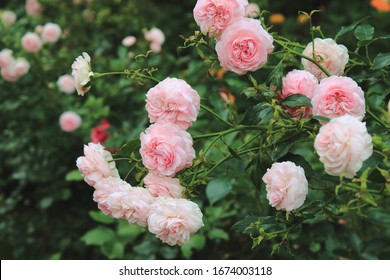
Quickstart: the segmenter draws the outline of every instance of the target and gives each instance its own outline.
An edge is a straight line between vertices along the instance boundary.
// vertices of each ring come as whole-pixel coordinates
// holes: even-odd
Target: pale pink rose
[[[331,75],[335,75],[339,76],[343,74],[345,67],[349,60],[348,49],[344,45],[338,44],[331,38],[324,39],[316,38],[314,40],[314,54],[313,51],[313,43],[311,42],[309,43],[303,52],[303,54],[309,57],[313,58],[325,68]],[[305,70],[315,75],[319,80],[328,76],[324,72],[313,63],[306,59],[302,58],[301,61],[303,65]]]
[[[14,58],[12,54],[13,53],[12,50],[8,49],[2,49],[0,52],[0,68],[5,68],[13,64],[14,60]]]
[[[189,241],[190,235],[195,233],[204,225],[202,219],[203,215],[197,204],[191,201],[184,199],[179,199],[167,197],[158,197],[151,206],[148,221],[148,229],[164,242],[172,246],[177,245],[181,245]]]
[[[246,8],[246,15],[247,17],[251,17],[253,18],[259,16],[260,12],[260,10],[259,6],[255,3],[249,3],[247,7]]]
[[[185,81],[181,79],[173,78],[168,77],[149,90],[146,95],[146,107],[151,123],[158,122],[168,122],[177,125],[183,129],[187,129],[197,118],[200,108],[200,98],[197,92]]]
[[[80,170],[85,181],[87,183],[91,186],[95,185],[98,180],[99,182],[102,178],[115,177],[120,177],[114,161],[110,152],[106,151],[103,146],[99,144],[89,143],[88,146],[84,145],[84,156],[78,157],[76,164],[79,170]]]
[[[43,32],[43,26],[41,25],[37,25],[34,30],[35,30],[35,33],[40,34]]]
[[[244,17],[245,15],[245,9],[248,4],[248,0],[198,0],[193,11],[194,18],[197,24],[201,28],[202,33],[219,38],[226,28],[236,21]]]
[[[148,175],[144,177],[144,182],[146,189],[150,192],[152,196],[157,197],[166,197],[181,198],[183,193],[184,189],[180,184],[180,179],[163,176],[159,176],[152,173],[148,173]]]
[[[339,175],[343,175],[348,178],[353,178],[362,166],[363,162],[371,156],[373,151],[372,138],[368,133],[365,124],[359,121],[356,117],[349,115],[345,115],[340,117],[332,119],[330,122],[321,127],[319,133],[316,137],[314,145],[317,153],[320,157],[320,161],[324,164],[325,170],[328,174],[336,176]]]
[[[1,75],[3,78],[5,80],[9,82],[16,82],[19,78],[21,76],[17,75],[16,70],[14,66],[16,65],[12,64],[10,66],[3,68],[1,68]]]
[[[151,51],[155,52],[156,53],[160,53],[162,49],[162,45],[158,43],[152,42],[149,47]]]
[[[147,128],[145,132],[140,134],[141,145],[140,152],[144,166],[153,172],[161,175],[173,177],[179,171],[192,165],[192,162],[195,157],[195,152],[192,146],[193,143],[191,135],[187,132],[170,123],[156,123]]]
[[[263,29],[259,20],[248,18],[243,18],[228,26],[222,35],[220,41],[217,42],[216,47],[218,58],[222,67],[227,70],[232,71],[240,75],[247,73],[249,71],[254,72],[264,65],[267,61],[268,54],[270,54],[274,49],[272,36]]]
[[[65,112],[60,115],[59,122],[60,126],[63,131],[70,132],[76,130],[81,124],[81,118],[77,113],[70,111],[66,111],[68,112]]]
[[[161,29],[154,27],[152,28],[144,34],[144,36],[146,40],[156,44],[161,45],[165,42],[165,36]]]
[[[141,226],[146,226],[149,215],[150,207],[154,201],[154,197],[145,188],[139,187],[132,187],[125,191],[111,193],[106,200],[107,205],[111,212],[111,214],[114,218],[123,219],[127,219],[129,223],[136,223]]]
[[[311,99],[313,96],[314,88],[318,85],[318,81],[316,77],[309,72],[304,70],[291,70],[282,80],[282,94],[278,97],[282,100],[289,96],[296,94],[301,94]],[[302,112],[301,107],[291,108],[287,108],[287,109],[292,117],[300,117],[301,115],[306,118],[312,116],[312,109],[305,106]]]
[[[42,45],[42,42],[40,38],[36,33],[28,32],[22,38],[21,42],[24,49],[28,52],[37,52],[41,49]]]
[[[28,72],[30,68],[30,63],[24,58],[17,58],[14,62],[15,73],[20,77],[28,73]]]
[[[57,84],[60,90],[61,91],[67,94],[71,94],[75,91],[75,87],[74,78],[70,75],[61,75],[57,81]]]
[[[25,9],[26,7],[26,13],[29,15],[35,16],[39,16],[42,12],[42,7],[40,3],[36,0],[26,0]]]
[[[15,23],[17,18],[15,13],[12,11],[7,10],[2,13],[1,18],[3,25],[8,27],[14,24]]]
[[[85,52],[81,53],[83,55],[76,58],[71,67],[72,69],[72,74],[75,80],[75,86],[77,91],[79,95],[83,95],[90,90],[91,86],[90,85],[91,76],[93,76],[93,73],[91,67],[91,60],[89,55]]]
[[[59,25],[54,23],[48,23],[43,26],[43,27],[41,35],[43,39],[44,42],[53,43],[57,42],[61,35],[62,31]]]
[[[315,88],[311,102],[313,107],[313,115],[318,115],[330,118],[330,119],[347,114],[353,115],[360,120],[362,120],[365,114],[365,102],[364,93],[354,80],[348,77],[331,76],[331,77],[322,79],[319,85]]]
[[[137,40],[135,36],[128,36],[126,37],[122,40],[122,44],[127,47],[129,47],[135,44]]]
[[[262,179],[266,183],[267,199],[269,200],[269,204],[278,210],[291,211],[300,207],[304,202],[308,193],[308,182],[305,176],[305,173],[303,168],[294,164],[293,162],[285,161],[286,162],[273,163],[264,175]]]

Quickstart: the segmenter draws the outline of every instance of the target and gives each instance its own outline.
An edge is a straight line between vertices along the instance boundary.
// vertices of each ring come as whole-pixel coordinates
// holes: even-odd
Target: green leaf
[[[213,229],[208,233],[208,237],[211,239],[219,239],[228,240],[229,238],[229,237],[228,233],[221,229]]]
[[[366,40],[370,40],[373,38],[374,34],[374,27],[368,24],[362,24],[358,26],[357,26],[354,32],[355,37],[360,41]]]
[[[140,146],[140,139],[138,138],[130,140],[126,143],[125,143],[115,155],[116,156],[129,156],[131,153],[136,151],[139,150]]]
[[[127,220],[119,220],[118,223],[117,232],[118,236],[123,237],[125,237],[128,242],[132,242],[134,240],[141,234],[145,232],[145,228],[138,226],[140,225],[134,224],[129,224]]]
[[[335,41],[341,36],[355,29],[356,26],[368,18],[370,17],[366,17],[350,25],[346,26],[342,26],[338,33],[337,33],[335,37]]]
[[[331,121],[329,120],[331,119],[323,116],[318,115],[311,117],[314,119],[323,121],[327,122]]]
[[[124,257],[125,245],[118,241],[115,241],[117,242],[105,244],[102,248],[102,250],[103,254],[107,256],[110,259],[121,259]]]
[[[262,182],[262,178],[266,171],[262,166],[259,157],[256,157],[256,159],[254,159],[254,161],[250,175],[250,178],[256,189],[260,192],[261,192]]]
[[[388,53],[379,53],[374,59],[372,67],[369,69],[376,70],[381,69],[389,65],[390,65],[390,52]]]
[[[390,227],[390,214],[388,210],[382,208],[378,209],[371,208],[368,215],[369,221],[379,226],[386,227]]]
[[[270,107],[265,103],[261,103],[247,109],[241,122],[239,123],[243,124],[248,125],[253,125],[258,123],[261,119],[261,112]]]
[[[88,213],[91,218],[96,221],[99,222],[106,224],[110,224],[115,222],[115,219],[111,217],[104,214],[103,212],[99,211],[91,211]]]
[[[207,197],[211,204],[213,204],[228,195],[231,191],[235,180],[233,178],[227,177],[219,177],[221,178],[216,178],[210,181],[207,186],[206,189],[206,193]]]
[[[250,225],[259,221],[260,219],[261,218],[257,215],[253,214],[248,214],[250,215],[245,216],[245,218],[235,223],[232,228],[236,231],[241,233],[250,234],[252,231],[247,230]]]
[[[206,239],[204,235],[199,234],[195,234],[191,236],[189,241],[181,246],[181,250],[185,258],[188,259],[192,256],[192,251],[195,250],[199,251],[200,250],[204,248],[206,241]]]
[[[280,87],[281,89],[283,74],[283,58],[271,72],[268,77],[267,80],[269,83],[271,88],[274,86],[279,89]]]
[[[109,228],[101,226],[100,226],[88,231],[83,237],[82,235],[81,240],[85,242],[88,245],[102,245],[114,239],[115,239],[115,234],[113,230]]]
[[[293,108],[300,106],[306,106],[312,108],[311,99],[304,95],[300,94],[297,93],[289,96],[282,100],[282,104],[288,107]]]
[[[66,174],[65,179],[67,182],[72,181],[82,181],[83,179],[83,178],[80,171],[77,169],[72,171],[71,171]]]
[[[275,149],[271,151],[271,160],[275,162],[277,161],[288,153],[293,145],[295,144],[295,141],[291,140],[293,141],[279,143],[275,148]]]

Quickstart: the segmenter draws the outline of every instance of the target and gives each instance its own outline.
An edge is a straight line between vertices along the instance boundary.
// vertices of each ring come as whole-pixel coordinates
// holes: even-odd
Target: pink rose
[[[99,144],[89,143],[88,146],[84,145],[84,156],[79,157],[76,162],[77,167],[80,170],[85,181],[87,183],[91,186],[95,185],[98,180],[99,182],[102,178],[115,177],[120,177],[114,161],[113,160],[111,153],[105,150],[103,146]]]
[[[18,58],[14,61],[14,65],[16,76],[17,74],[19,78],[20,77],[28,73],[28,72],[30,68],[30,63],[24,58]]]
[[[282,94],[278,97],[282,100],[291,95],[296,94],[301,94],[311,99],[313,97],[313,93],[315,88],[318,84],[317,78],[309,72],[302,70],[293,70],[288,73],[282,80]],[[312,116],[312,110],[308,107],[304,107],[304,111],[301,110],[301,107],[294,108],[287,108],[287,109],[292,117],[300,117],[301,115],[306,118]]]
[[[19,75],[17,75],[16,70],[14,66],[14,64],[13,64],[9,66],[4,68],[1,68],[1,75],[3,78],[5,80],[9,82],[15,82],[19,79]]]
[[[273,37],[265,31],[261,25],[259,20],[248,18],[243,18],[228,26],[222,35],[220,41],[217,42],[216,47],[218,58],[222,67],[227,70],[232,71],[240,75],[247,73],[249,71],[254,72],[264,65],[267,61],[267,55],[273,51]]]
[[[304,202],[308,193],[308,182],[305,176],[305,173],[303,168],[294,164],[293,162],[287,161],[285,162],[273,163],[270,169],[267,170],[262,179],[266,183],[267,198],[271,206],[275,207],[278,210],[292,211],[300,207]]]
[[[8,27],[14,24],[15,23],[17,18],[15,13],[12,11],[6,10],[2,13],[1,18],[3,25]]]
[[[59,78],[57,81],[57,85],[59,88],[59,90],[67,94],[71,94],[76,90],[75,87],[74,79],[71,75],[67,75],[67,74],[59,77]]]
[[[41,14],[42,12],[42,7],[40,3],[36,0],[26,0],[25,9],[26,7],[26,12],[28,15],[37,16]]]
[[[365,114],[365,102],[364,93],[354,80],[348,77],[331,76],[331,77],[322,79],[319,85],[315,88],[311,102],[313,106],[313,115],[318,115],[330,118],[330,119],[347,114],[353,115],[360,120],[362,120]]]
[[[13,64],[14,60],[14,58],[12,54],[13,53],[12,50],[8,49],[2,49],[0,52],[0,68],[5,68]]]
[[[251,17],[253,18],[259,16],[260,12],[260,10],[259,6],[255,3],[249,3],[247,7],[246,8],[246,15],[247,17]]]
[[[220,37],[220,36],[228,26],[245,16],[245,9],[248,4],[248,0],[198,0],[193,11],[194,18],[203,33],[212,36]]]
[[[127,47],[129,47],[135,44],[137,39],[135,38],[137,37],[132,36],[128,36],[126,37],[122,40],[122,44]]]
[[[149,224],[148,229],[164,242],[172,246],[176,245],[181,245],[189,241],[191,235],[198,231],[203,225],[202,219],[203,215],[197,204],[185,199],[178,199],[167,197],[158,197],[151,206],[149,214],[148,223]]]
[[[76,90],[77,90],[78,94],[83,96],[85,93],[89,91],[91,87],[90,84],[91,76],[93,76],[93,73],[91,67],[91,59],[89,55],[85,52],[84,53],[83,51],[82,56],[78,56],[71,66],[72,70],[72,76],[74,77]]]
[[[153,172],[166,176],[173,176],[179,171],[192,165],[192,162],[195,157],[195,152],[192,146],[192,138],[190,134],[174,125],[169,123],[156,123],[147,128],[145,132],[140,134],[141,145],[140,152],[144,166]]]
[[[69,111],[62,113],[59,120],[59,123],[63,131],[70,132],[76,130],[81,124],[81,118],[77,113]]]
[[[59,25],[54,23],[48,23],[43,26],[43,27],[41,35],[43,39],[44,42],[54,43],[57,42],[61,35],[62,31]]]
[[[152,42],[149,47],[151,51],[155,52],[156,53],[160,53],[162,49],[162,45],[158,43]]]
[[[183,193],[184,189],[180,184],[180,179],[163,176],[159,176],[152,173],[148,173],[148,175],[144,178],[144,182],[146,189],[150,192],[152,196],[157,197],[164,197],[181,198]]]
[[[365,124],[361,122],[353,116],[349,115],[345,115],[340,117],[332,119],[330,122],[321,127],[314,144],[317,153],[320,157],[320,161],[324,164],[326,172],[332,176],[343,175],[348,178],[353,178],[362,166],[363,162],[371,156],[373,151],[372,138],[368,133]]]
[[[303,52],[303,54],[314,59],[321,64],[324,68],[328,70],[331,75],[335,75],[339,76],[343,74],[345,67],[349,60],[348,49],[344,45],[338,44],[331,38],[324,39],[316,38],[314,40],[314,54],[313,51],[313,43],[311,42],[309,43]],[[303,65],[305,70],[308,71],[314,75],[320,80],[327,77],[325,73],[313,63],[306,59],[302,58],[301,61]]]
[[[28,52],[37,52],[41,49],[42,45],[42,42],[40,38],[36,33],[28,32],[22,38],[21,42],[24,49]]]
[[[144,34],[145,40],[149,41],[156,44],[161,45],[165,42],[165,36],[161,29],[154,27],[152,28]]]
[[[166,78],[148,91],[146,95],[146,107],[151,123],[158,122],[167,122],[178,125],[181,129],[187,129],[197,118],[200,108],[200,98],[198,94],[186,81],[175,78]]]

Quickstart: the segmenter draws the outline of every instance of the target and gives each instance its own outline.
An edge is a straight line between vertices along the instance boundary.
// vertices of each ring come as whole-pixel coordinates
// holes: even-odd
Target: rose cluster
[[[36,26],[35,31],[37,32],[28,32],[21,38],[21,43],[25,51],[33,53],[39,51],[42,47],[44,43],[54,44],[58,41],[62,33],[62,29],[58,24],[52,23],[47,23],[43,26],[39,26],[41,25]]]
[[[30,64],[25,58],[19,57],[21,58],[14,58],[13,53],[13,51],[9,49],[4,49],[0,51],[0,61],[1,75],[4,79],[5,80],[9,82],[15,82],[20,78],[29,72]]]
[[[195,21],[199,25],[202,32],[217,39],[216,50],[221,66],[225,69],[236,73],[240,75],[246,74],[248,71],[253,72],[259,69],[267,62],[268,56],[274,49],[272,36],[263,28],[259,20],[245,17],[246,15],[253,16],[252,14],[247,12],[248,4],[248,0],[228,0],[224,1],[216,0],[198,0],[193,12]]]
[[[200,98],[196,91],[183,80],[172,78],[167,78],[149,90],[146,96],[146,107],[152,124],[145,132],[140,135],[141,143],[140,153],[144,164],[150,171],[143,179],[145,187],[133,187],[120,178],[111,154],[100,144],[90,143],[84,147],[84,156],[78,158],[76,163],[86,182],[95,188],[93,196],[94,201],[98,203],[98,208],[106,214],[119,219],[126,219],[131,223],[136,223],[141,226],[148,226],[149,231],[153,233],[164,242],[170,245],[181,245],[187,242],[192,234],[199,230],[203,226],[202,213],[197,204],[182,197],[184,190],[179,179],[172,177],[178,172],[187,167],[191,166],[196,153],[192,146],[192,136],[185,130],[196,120],[200,107]]]

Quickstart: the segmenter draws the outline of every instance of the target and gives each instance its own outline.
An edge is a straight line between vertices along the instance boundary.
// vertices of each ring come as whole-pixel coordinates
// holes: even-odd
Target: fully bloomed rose
[[[91,130],[91,142],[96,143],[104,144],[110,136],[109,134],[105,132],[111,125],[105,118],[102,118],[101,121],[101,125],[100,125],[96,127]]]
[[[332,176],[343,175],[348,178],[353,178],[358,170],[359,171],[364,161],[370,157],[373,151],[372,138],[368,133],[365,124],[361,122],[353,116],[349,115],[345,115],[340,117],[332,119],[329,123],[321,127],[314,144],[317,153],[320,157],[320,161],[324,164],[326,172]]]
[[[189,241],[190,235],[198,231],[203,225],[202,219],[203,215],[197,204],[185,199],[178,199],[167,197],[158,197],[151,206],[148,221],[148,229],[164,242],[172,246],[177,245],[181,245]]]
[[[315,89],[311,102],[313,106],[313,115],[318,115],[330,118],[330,119],[347,114],[355,116],[360,120],[362,120],[365,114],[365,102],[364,93],[354,80],[348,77],[331,76],[331,77],[322,79],[319,84]]]
[[[113,160],[111,153],[105,150],[103,146],[99,144],[89,143],[88,145],[84,145],[84,156],[78,157],[76,164],[78,168],[81,172],[84,179],[90,186],[94,186],[96,182],[101,180],[102,178],[115,177],[120,177],[114,161]]]
[[[74,79],[71,75],[66,74],[59,77],[57,81],[57,84],[59,88],[59,90],[67,94],[71,94],[76,90],[75,86]]]
[[[5,80],[9,82],[15,82],[19,79],[19,75],[17,75],[16,70],[13,62],[13,64],[7,67],[1,68],[1,75],[3,78]]]
[[[76,130],[81,124],[81,118],[77,113],[70,111],[66,111],[68,112],[65,112],[60,115],[59,122],[60,126],[63,131],[70,132]]]
[[[300,207],[304,202],[308,193],[308,182],[305,176],[304,169],[301,167],[296,165],[292,162],[286,161],[287,162],[273,163],[262,178],[266,185],[267,197],[271,206],[275,207],[278,210],[292,211]]]
[[[192,165],[192,162],[195,157],[195,152],[192,146],[193,143],[191,135],[187,132],[170,123],[156,123],[147,128],[145,132],[140,134],[141,145],[140,152],[144,166],[148,168],[151,172],[166,176],[173,176],[179,171]]]
[[[40,38],[37,34],[32,32],[28,32],[22,37],[21,42],[24,49],[28,52],[37,52],[41,49],[42,45],[42,42]]]
[[[245,16],[245,9],[248,4],[248,0],[198,0],[193,11],[194,18],[203,33],[212,36],[216,36],[218,39],[220,36],[228,26]]]
[[[24,58],[18,58],[14,60],[14,65],[16,76],[17,74],[19,78],[20,77],[28,73],[28,72],[30,68],[30,63]]]
[[[0,52],[0,68],[5,68],[13,64],[14,60],[13,54],[13,51],[9,49],[2,49]]]
[[[146,189],[150,192],[152,196],[157,197],[164,197],[181,198],[183,193],[184,189],[180,184],[179,179],[165,176],[159,176],[152,173],[148,173],[148,175],[144,177],[144,182]]]
[[[289,96],[296,94],[301,94],[311,99],[313,96],[314,88],[318,85],[318,81],[316,77],[309,72],[302,70],[293,70],[288,73],[282,80],[282,94],[278,97],[282,100]],[[312,110],[308,107],[304,107],[304,110],[302,112],[301,107],[297,108],[287,108],[290,115],[294,117],[298,117],[302,115],[304,117],[310,117],[312,114]]]
[[[12,11],[6,10],[1,14],[1,18],[3,25],[8,27],[14,24],[15,23],[17,18],[15,13]]]
[[[41,35],[43,39],[44,42],[54,43],[57,42],[61,35],[62,31],[59,25],[54,23],[48,23],[43,26],[43,27]]]
[[[349,60],[348,49],[344,45],[338,44],[331,38],[324,39],[316,38],[314,40],[314,53],[313,50],[313,43],[311,42],[309,43],[303,52],[303,54],[309,57],[313,58],[325,68],[331,75],[335,75],[339,76],[343,74],[345,67]],[[302,58],[301,61],[303,65],[305,70],[308,71],[317,77],[319,80],[328,76],[323,71],[313,63],[306,59]]]
[[[28,15],[37,16],[41,14],[42,12],[42,7],[38,0],[26,0],[25,9],[26,7],[26,12]]]
[[[186,81],[175,78],[167,78],[154,87],[150,89],[146,95],[146,107],[151,123],[158,122],[168,122],[177,125],[183,129],[187,129],[197,118],[200,108],[200,98],[198,94]]]
[[[267,62],[268,54],[272,52],[274,48],[272,36],[262,27],[259,20],[248,18],[243,18],[228,26],[217,43],[216,48],[218,58],[222,67],[227,70],[232,71],[240,75],[247,73],[248,71],[253,72],[257,70]]]
[[[75,86],[77,91],[79,95],[83,95],[90,90],[91,86],[90,85],[90,80],[92,75],[93,77],[93,73],[91,70],[91,59],[89,55],[85,52],[81,54],[83,55],[76,58],[71,67],[72,67],[72,74],[75,80]]]

